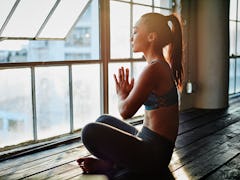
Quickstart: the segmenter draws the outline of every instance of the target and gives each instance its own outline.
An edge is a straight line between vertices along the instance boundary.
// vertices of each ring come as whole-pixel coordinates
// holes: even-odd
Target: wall
[[[196,89],[194,93],[190,95],[186,95],[183,91],[183,102],[182,109],[190,108],[191,107],[207,109],[216,109],[228,107],[228,76],[229,70],[228,66],[229,46],[229,0],[190,0],[192,1],[183,0],[183,16],[187,21],[186,25],[189,29],[189,32],[185,32],[189,36],[185,36],[189,39],[187,46],[187,54],[185,66],[186,80],[189,79],[196,85]]]

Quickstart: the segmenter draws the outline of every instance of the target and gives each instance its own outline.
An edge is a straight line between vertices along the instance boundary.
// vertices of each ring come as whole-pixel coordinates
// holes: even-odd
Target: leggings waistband
[[[139,137],[144,141],[151,143],[153,143],[155,145],[162,147],[163,145],[169,148],[169,149],[173,149],[174,147],[174,143],[169,140],[165,137],[161,135],[160,135],[155,132],[144,126],[143,127],[137,135]]]

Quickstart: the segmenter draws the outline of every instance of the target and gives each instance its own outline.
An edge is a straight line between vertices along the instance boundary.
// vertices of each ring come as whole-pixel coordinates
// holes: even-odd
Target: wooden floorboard
[[[240,179],[240,155],[238,152],[238,155],[234,157],[228,162],[221,167],[216,171],[212,173],[212,174],[205,178],[206,180],[210,180],[229,179]]]
[[[180,126],[175,148],[169,167],[176,180],[199,179],[217,180],[234,179],[240,179],[240,98],[231,100],[229,109],[217,110],[191,109],[180,113]],[[52,180],[65,179],[69,179],[73,180],[78,179],[85,179],[86,176],[83,176],[81,170],[76,163],[76,159],[84,156],[88,156],[89,152],[82,146],[81,142],[73,142],[75,143],[60,146],[50,149],[3,161],[0,162],[0,180],[15,179],[34,179],[41,180],[48,179]]]

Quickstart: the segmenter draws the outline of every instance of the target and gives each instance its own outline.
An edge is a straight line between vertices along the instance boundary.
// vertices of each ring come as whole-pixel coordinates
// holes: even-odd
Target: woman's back
[[[157,83],[155,79],[154,83],[158,84],[154,88],[151,95],[144,104],[145,106],[145,112],[144,125],[155,132],[165,137],[174,142],[176,138],[178,129],[178,118],[179,120],[178,113],[178,95],[177,88],[174,82],[171,70],[169,66],[166,61],[162,60],[156,60],[151,64],[159,67],[155,72],[157,77],[158,75]]]

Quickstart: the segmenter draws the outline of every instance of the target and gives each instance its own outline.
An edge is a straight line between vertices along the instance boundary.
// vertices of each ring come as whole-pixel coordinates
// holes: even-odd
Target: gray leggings
[[[136,128],[125,122],[114,117],[107,115],[103,115],[98,118],[96,122],[87,124],[82,131],[82,139],[83,143],[90,153],[91,153],[98,158],[109,161],[126,170],[129,172],[149,174],[153,174],[162,170],[166,170],[170,161],[173,152],[174,144],[167,139],[152,131],[146,127],[143,127],[139,133]]]

